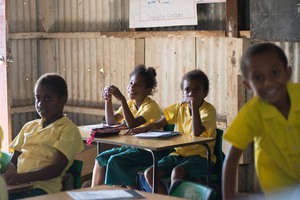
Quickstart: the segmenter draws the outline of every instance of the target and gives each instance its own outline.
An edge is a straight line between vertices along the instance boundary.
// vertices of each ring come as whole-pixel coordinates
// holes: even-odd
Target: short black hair
[[[146,68],[146,66],[142,64],[138,65],[137,65],[134,70],[130,75],[131,78],[134,75],[143,75],[145,79],[146,87],[146,88],[150,88],[152,89],[150,94],[152,94],[154,89],[157,87],[156,74],[156,70],[152,67],[150,67]]]
[[[207,75],[202,71],[197,69],[186,73],[183,77],[181,83],[181,90],[183,90],[183,82],[186,80],[195,80],[195,79],[199,80],[202,84],[204,88],[205,91],[208,91],[209,89],[209,81]]]
[[[40,85],[47,85],[51,86],[54,91],[59,97],[59,98],[65,96],[65,95],[68,96],[68,91],[66,82],[63,77],[56,73],[47,73],[43,75],[37,80],[37,81],[35,85],[35,89]]]
[[[257,43],[259,44],[255,44],[246,49],[243,54],[241,60],[240,67],[242,74],[245,79],[247,78],[246,73],[247,63],[246,63],[249,57],[262,53],[267,52],[267,51],[275,53],[278,57],[283,63],[286,68],[287,68],[288,64],[287,58],[283,50],[279,47],[274,44],[268,43]]]

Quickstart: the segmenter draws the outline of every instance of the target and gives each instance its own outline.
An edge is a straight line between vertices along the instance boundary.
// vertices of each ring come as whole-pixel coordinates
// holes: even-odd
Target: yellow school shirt
[[[149,97],[147,96],[144,100],[142,104],[138,110],[137,110],[135,105],[134,104],[133,100],[131,100],[127,101],[128,106],[134,117],[141,116],[146,120],[146,123],[138,127],[141,127],[151,123],[155,122],[161,118],[161,112],[159,107],[157,103]],[[123,116],[124,117],[122,109],[122,106],[121,106],[116,113],[117,113]]]
[[[2,156],[1,150],[2,148],[3,134],[3,131],[0,125],[0,159]],[[0,170],[1,168],[1,163],[0,165]]]
[[[168,107],[163,110],[164,115],[169,124],[176,124],[176,130],[183,134],[194,135],[192,129],[192,116],[191,116],[188,104],[186,103],[180,106],[181,102],[175,104]],[[212,105],[205,101],[203,103],[199,109],[200,114],[201,118],[202,124],[207,130],[201,134],[201,136],[208,137],[216,137],[216,110]],[[190,145],[192,146],[187,146],[175,148],[176,151],[169,155],[179,155],[185,157],[194,155],[198,155],[202,157],[207,158],[207,152],[206,148],[201,145]],[[209,142],[208,145],[213,153],[215,142]],[[216,161],[216,157],[212,154],[211,160],[214,162]]]
[[[288,82],[287,87],[291,102],[291,107],[287,121],[283,116],[274,106],[263,101],[256,97],[252,98],[240,111],[238,115],[224,136],[224,138],[238,148],[244,150],[248,144],[254,141],[255,147],[255,164],[260,183],[265,193],[269,193],[273,190],[277,192],[285,187],[300,184],[300,100],[300,84],[295,84]]]
[[[8,200],[8,193],[6,183],[4,179],[5,178],[2,178],[1,174],[0,177],[0,200]]]
[[[84,149],[82,139],[79,131],[76,125],[65,116],[44,128],[43,127],[43,119],[39,119],[26,123],[18,135],[9,146],[12,150],[16,150],[22,153],[18,158],[18,162],[17,169],[18,173],[26,172],[49,165],[50,165],[57,150],[63,153],[67,157],[69,161],[66,167],[60,176],[52,179],[41,181],[36,181],[32,182],[34,188],[40,188],[50,194],[51,193],[60,192],[62,186],[61,181],[66,172],[73,162],[75,155]]]

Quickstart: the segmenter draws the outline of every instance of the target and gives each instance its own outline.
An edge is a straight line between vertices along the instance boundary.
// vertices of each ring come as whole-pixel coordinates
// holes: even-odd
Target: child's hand
[[[102,92],[102,98],[106,101],[110,101],[111,99],[111,93],[110,95],[108,91],[110,86],[106,86]]]
[[[134,135],[139,133],[143,133],[147,132],[146,128],[145,127],[141,127],[139,128],[135,128],[127,130],[124,135]]]
[[[199,103],[199,100],[193,97],[184,97],[181,101],[181,105],[179,106],[181,106],[185,103],[187,103],[190,109],[196,108],[197,109],[200,107],[201,103],[200,101]]]
[[[7,171],[6,173],[1,176],[5,179],[5,180],[7,184],[8,185],[14,185],[19,184],[19,174],[17,172],[13,171]]]
[[[107,90],[109,94],[113,96],[119,101],[121,101],[125,99],[125,98],[118,88],[116,86],[112,85],[110,86],[109,86]]]

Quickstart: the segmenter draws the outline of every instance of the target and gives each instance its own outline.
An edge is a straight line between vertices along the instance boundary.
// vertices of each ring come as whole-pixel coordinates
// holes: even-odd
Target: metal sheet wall
[[[8,0],[9,28],[10,33],[21,32],[84,32],[107,31],[129,31],[129,0],[37,0]],[[209,3],[207,4],[197,4],[198,22],[198,26],[182,26],[162,27],[139,29],[149,31],[156,30],[163,31],[186,30],[226,30],[226,3]]]
[[[145,41],[145,61],[146,65],[155,67],[157,71],[158,87],[157,93],[154,96],[154,98],[162,108],[169,106],[181,100],[182,96],[182,92],[180,88],[181,80],[185,73],[194,69],[200,69],[206,73],[210,82],[210,90],[206,100],[216,107],[218,119],[226,119],[226,112],[227,108],[226,101],[227,91],[226,87],[227,83],[226,74],[226,38],[212,38],[206,37],[204,38],[147,38]]]
[[[129,30],[129,16],[129,0],[37,0],[8,0],[9,33],[22,32],[84,32],[107,31],[120,31]]]

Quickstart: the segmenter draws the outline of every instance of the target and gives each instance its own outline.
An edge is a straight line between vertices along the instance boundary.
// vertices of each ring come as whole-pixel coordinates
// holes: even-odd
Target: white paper
[[[173,26],[186,25],[197,25],[197,12],[196,5],[193,0],[130,0],[130,13],[129,26],[130,28],[153,27]]]
[[[180,133],[179,132],[163,131],[148,131],[150,132],[136,134],[134,135],[135,137],[148,138],[157,138],[162,137],[175,135]]]
[[[133,198],[133,195],[129,193],[124,190],[120,189],[121,190],[104,190],[90,191],[72,192],[67,192],[70,196],[72,198],[75,200],[82,200],[97,199],[101,200],[108,199],[127,198]]]
[[[102,124],[88,125],[84,126],[85,129],[91,129],[100,128],[104,128],[105,126],[105,124],[101,123]]]
[[[226,2],[226,0],[195,0],[195,3],[215,3]]]

